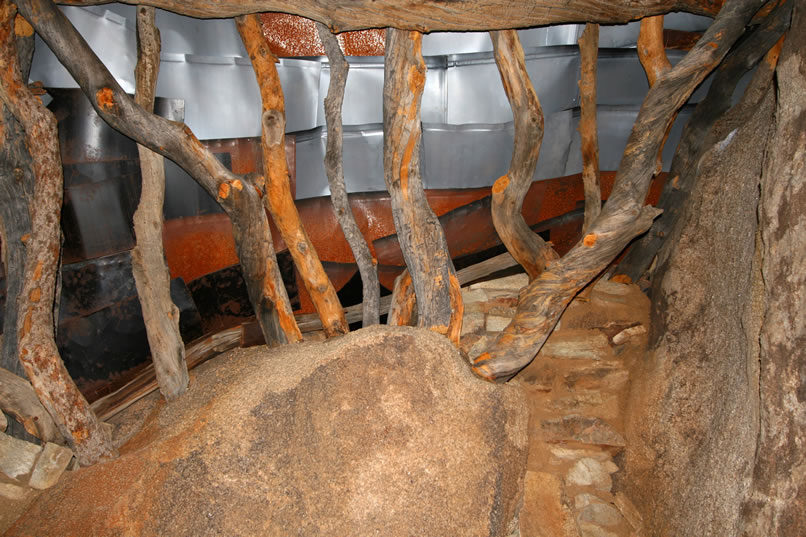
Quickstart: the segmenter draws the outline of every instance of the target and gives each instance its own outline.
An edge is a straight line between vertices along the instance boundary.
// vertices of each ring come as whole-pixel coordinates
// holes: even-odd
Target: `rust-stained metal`
[[[321,56],[325,55],[325,51],[317,32],[314,20],[283,13],[262,13],[260,16],[264,35],[272,52],[278,57]],[[361,31],[345,32],[337,36],[345,56],[383,56],[385,48],[385,29],[370,29]]]

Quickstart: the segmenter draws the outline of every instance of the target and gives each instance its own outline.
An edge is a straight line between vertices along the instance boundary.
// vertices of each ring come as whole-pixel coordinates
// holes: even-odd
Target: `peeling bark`
[[[165,261],[162,237],[165,181],[163,157],[138,144],[142,182],[140,202],[133,218],[134,227],[137,243],[132,252],[132,268],[160,391],[167,400],[174,400],[186,391],[188,383],[188,372],[185,360],[185,347],[179,329],[179,311],[170,296],[170,275]],[[160,34],[154,23],[155,8],[140,6],[137,10],[137,32],[138,60],[135,72],[136,84],[135,102],[148,111],[153,111],[160,58]]]
[[[695,47],[649,91],[634,125],[615,179],[613,191],[599,217],[580,241],[562,259],[549,263],[544,272],[521,292],[515,317],[489,349],[475,360],[473,369],[476,374],[488,380],[506,381],[531,361],[542,346],[567,305],[578,291],[608,265],[634,237],[646,231],[660,211],[643,205],[649,185],[654,174],[657,155],[677,111],[686,101],[694,90],[724,57],[732,44],[739,37],[758,6],[754,0],[737,0],[726,5]]]
[[[380,286],[376,267],[377,261],[372,256],[366,241],[357,224],[348,200],[343,171],[343,149],[342,106],[349,66],[344,57],[337,39],[323,24],[317,23],[317,29],[330,63],[330,79],[328,93],[325,99],[325,109],[327,128],[327,150],[325,158],[325,165],[334,209],[341,228],[356,260],[362,281],[363,311],[362,327],[380,323]]]
[[[423,32],[440,31],[484,31],[578,22],[592,22],[612,24],[624,23],[647,16],[679,11],[714,16],[722,6],[721,1],[695,0],[656,0],[639,2],[623,0],[543,0],[539,2],[520,0],[515,2],[507,0],[465,0],[458,2],[446,2],[438,0],[424,0],[414,3],[402,0],[355,0],[349,3],[331,3],[314,0],[300,0],[291,3],[280,0],[195,0],[190,2],[182,0],[128,0],[124,3],[150,5],[170,11],[199,18],[226,18],[253,13],[272,11],[299,15],[325,24],[335,32],[387,27]],[[64,0],[60,3],[71,5],[95,5],[107,3],[111,0]]]
[[[538,235],[529,228],[522,215],[522,203],[531,184],[538,160],[544,129],[543,113],[538,98],[527,73],[523,49],[516,30],[507,30],[490,33],[493,44],[496,63],[512,110],[515,128],[513,153],[508,173],[497,180],[492,188],[492,202],[491,207],[493,222],[499,236],[512,256],[523,266],[531,281],[538,277],[548,262],[558,258],[556,252]]]
[[[0,3],[0,98],[25,129],[27,146],[32,158],[35,177],[34,195],[31,210],[32,233],[25,242],[27,250],[24,281],[17,304],[20,314],[17,325],[19,340],[19,357],[38,397],[75,453],[80,465],[90,465],[117,455],[106,432],[69,375],[62,361],[54,340],[53,306],[60,249],[60,219],[63,190],[62,170],[55,118],[27,88],[18,70],[13,25],[16,8],[7,0]]]
[[[589,229],[600,213],[602,204],[600,181],[598,136],[597,127],[597,68],[599,33],[599,25],[588,23],[578,42],[580,48],[581,64],[581,72],[579,84],[580,94],[580,114],[579,129],[581,141],[582,159],[583,166],[582,175],[585,197],[585,208],[583,228],[583,233]]]
[[[284,96],[275,64],[276,59],[270,50],[263,34],[261,25],[256,14],[236,18],[236,24],[253,66],[260,89],[263,104],[262,119],[262,147],[266,194],[263,199],[291,254],[302,280],[321,319],[325,333],[329,337],[347,333],[349,329],[343,309],[332,284],[324,270],[315,249],[303,227],[291,193],[289,176],[285,152],[285,119]]]
[[[407,269],[396,278],[387,319],[387,324],[394,326],[409,326],[413,325],[414,316],[416,305],[416,299],[411,277]]]
[[[759,24],[746,39],[736,45],[717,69],[712,83],[705,97],[697,106],[685,127],[672,162],[668,180],[665,184],[658,207],[664,211],[663,216],[656,220],[649,232],[633,244],[625,257],[619,265],[617,272],[626,275],[635,282],[644,275],[664,241],[674,227],[693,187],[696,174],[696,164],[700,159],[703,150],[708,147],[704,140],[716,120],[729,109],[733,93],[741,77],[755,66],[780,37],[789,25],[792,3],[784,2],[773,9]]]
[[[215,198],[232,220],[234,237],[249,296],[267,343],[300,341],[301,337],[278,269],[267,218],[261,204],[259,192],[250,181],[227,170],[199,141],[185,125],[167,120],[144,110],[126,94],[71,24],[50,0],[18,0],[17,4],[21,12],[68,70],[87,96],[98,114],[112,127],[152,150],[173,160]]]
[[[389,28],[387,32],[384,83],[384,177],[390,195],[394,220],[404,258],[412,278],[417,300],[418,326],[423,326],[446,335],[455,333],[457,325],[461,327],[461,295],[456,293],[451,283],[456,276],[442,228],[426,200],[420,172],[420,147],[421,139],[420,106],[425,83],[425,64],[421,52],[422,34]]]

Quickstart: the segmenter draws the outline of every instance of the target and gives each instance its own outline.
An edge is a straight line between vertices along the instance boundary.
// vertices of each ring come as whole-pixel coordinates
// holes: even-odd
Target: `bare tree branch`
[[[356,222],[348,199],[343,172],[343,148],[342,107],[349,66],[344,57],[337,39],[323,24],[317,23],[318,32],[327,54],[330,66],[330,75],[328,92],[324,102],[327,127],[327,152],[324,160],[334,209],[341,228],[356,260],[362,281],[363,309],[363,327],[379,323],[380,313],[380,288],[376,264],[365,239]]]
[[[56,120],[37,97],[30,92],[19,71],[13,26],[17,8],[7,0],[0,0],[0,98],[25,129],[28,149],[31,154],[35,176],[34,198],[31,207],[31,234],[26,241],[27,255],[24,280],[17,306],[20,312],[17,324],[20,360],[38,397],[75,453],[81,465],[90,465],[117,455],[109,437],[65,368],[55,343],[53,307],[61,245],[60,217],[63,194],[63,179]]]
[[[588,23],[578,42],[580,48],[581,64],[581,74],[579,83],[580,93],[580,107],[581,111],[579,125],[581,144],[583,168],[582,174],[585,196],[585,208],[583,228],[583,234],[589,229],[601,212],[601,199],[597,121],[597,68],[599,33],[599,25]]]
[[[132,252],[132,270],[141,306],[152,358],[161,393],[168,400],[176,399],[186,391],[189,379],[185,356],[184,343],[179,332],[179,311],[170,296],[170,275],[165,261],[162,236],[165,181],[163,157],[138,144],[142,182],[140,202],[133,218],[136,245]],[[154,23],[155,8],[141,6],[136,9],[138,60],[135,71],[136,85],[135,102],[149,112],[153,111],[160,58],[160,34]]]
[[[509,252],[524,268],[530,279],[534,280],[543,270],[548,262],[558,258],[556,252],[538,235],[531,230],[522,215],[523,201],[530,187],[539,156],[544,129],[543,115],[539,100],[527,73],[523,49],[516,30],[490,32],[494,48],[494,54],[499,73],[512,110],[515,128],[513,153],[508,173],[497,180],[493,186],[491,211],[494,225],[499,236]]]
[[[287,294],[278,269],[267,218],[260,200],[260,195],[252,182],[231,172],[202,145],[189,128],[182,124],[170,121],[148,112],[138,105],[126,94],[69,21],[50,0],[17,0],[18,8],[71,74],[87,96],[97,113],[112,127],[152,150],[170,158],[186,171],[216,200],[232,219],[234,237],[249,296],[267,343],[301,340],[301,335],[295,321]]]
[[[285,151],[285,117],[284,96],[275,64],[276,60],[269,48],[256,14],[236,18],[236,23],[243,42],[249,54],[261,93],[263,107],[262,116],[262,151],[266,194],[263,199],[291,254],[303,282],[322,321],[325,333],[329,337],[347,333],[349,329],[342,307],[332,283],[325,272],[315,249],[303,227],[290,190],[290,182]]]
[[[628,141],[612,192],[599,217],[580,241],[561,259],[550,263],[544,272],[521,292],[516,315],[487,352],[481,354],[474,362],[474,373],[489,380],[506,381],[531,361],[542,346],[567,305],[580,289],[606,267],[633,238],[647,230],[660,211],[642,204],[655,171],[655,161],[665,135],[678,110],[707,75],[719,64],[759,6],[757,0],[737,0],[726,5],[697,45],[672,69],[662,76],[650,90],[642,106]]]
[[[246,14],[272,11],[299,15],[325,24],[334,32],[387,27],[425,32],[438,31],[482,31],[529,27],[555,24],[592,22],[612,24],[623,23],[649,16],[679,11],[714,16],[722,6],[721,1],[695,0],[646,0],[639,2],[628,0],[543,0],[538,2],[522,0],[462,0],[447,2],[439,0],[422,0],[415,2],[400,0],[355,0],[349,3],[323,2],[316,0],[299,0],[295,2],[276,0],[127,0],[129,4],[153,6],[185,15],[201,18],[228,18]],[[112,0],[62,0],[67,5],[95,5],[108,3]]]

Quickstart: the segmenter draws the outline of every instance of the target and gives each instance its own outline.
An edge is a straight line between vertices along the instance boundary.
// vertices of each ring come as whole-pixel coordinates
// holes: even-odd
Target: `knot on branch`
[[[262,120],[263,134],[268,145],[271,146],[275,146],[282,143],[284,132],[284,125],[285,123],[283,115],[279,110],[268,110],[263,113]]]

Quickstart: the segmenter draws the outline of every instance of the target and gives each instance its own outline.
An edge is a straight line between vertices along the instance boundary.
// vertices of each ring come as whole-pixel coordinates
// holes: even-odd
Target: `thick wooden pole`
[[[599,33],[599,25],[588,23],[578,41],[581,59],[581,72],[579,84],[580,92],[580,115],[579,128],[581,143],[583,169],[582,174],[585,198],[585,208],[583,228],[583,233],[588,230],[601,212],[601,198],[598,135],[597,128],[597,68]]]
[[[168,157],[184,169],[216,200],[232,219],[234,237],[249,296],[267,343],[300,341],[301,337],[277,265],[267,219],[256,187],[244,177],[237,176],[224,167],[199,141],[186,125],[170,121],[148,112],[138,105],[126,94],[69,21],[50,0],[16,0],[21,12],[64,65],[87,96],[97,113],[112,127],[152,150]]]
[[[694,48],[673,68],[663,75],[649,91],[636,120],[617,174],[613,190],[599,217],[579,242],[561,259],[551,262],[543,273],[521,292],[516,315],[487,352],[481,354],[474,362],[473,371],[484,379],[505,382],[531,361],[540,349],[567,305],[578,291],[609,264],[633,238],[647,230],[659,211],[652,207],[642,205],[655,170],[657,154],[677,111],[709,73],[719,64],[759,6],[757,0],[737,0],[726,5]]]
[[[720,10],[723,2],[708,0],[569,0],[463,0],[447,2],[443,0],[353,0],[349,2],[323,2],[319,0],[299,0],[292,2],[276,0],[127,0],[125,3],[149,5],[182,14],[200,18],[228,18],[246,14],[271,11],[295,14],[326,24],[333,32],[388,27],[424,32],[439,31],[482,31],[529,27],[556,24],[594,22],[606,24],[624,23],[644,17],[676,11],[681,11],[713,16]],[[94,5],[108,3],[110,0],[63,0],[59,3],[74,5]]]
[[[713,81],[705,97],[697,106],[685,127],[672,162],[668,180],[665,184],[658,207],[664,211],[663,216],[654,222],[650,231],[634,243],[616,271],[636,281],[645,274],[666,237],[672,230],[684,207],[696,175],[696,166],[702,152],[709,147],[704,141],[714,123],[731,105],[733,92],[742,76],[755,66],[789,26],[792,2],[786,2],[779,5],[763,19],[748,37],[734,47],[716,71]]]
[[[530,186],[538,161],[544,129],[543,113],[536,93],[526,70],[524,53],[517,32],[513,30],[490,32],[493,45],[496,64],[513,113],[515,132],[512,158],[508,173],[497,180],[492,187],[492,202],[491,209],[493,222],[499,236],[509,252],[523,267],[532,281],[543,271],[548,262],[558,257],[555,251],[538,235],[531,230],[522,215],[522,204]]]
[[[405,261],[412,278],[415,291],[419,325],[446,335],[461,332],[461,295],[456,296],[459,286],[453,284],[456,276],[443,231],[438,220],[426,200],[420,170],[420,149],[421,139],[420,106],[425,83],[426,69],[421,50],[422,34],[390,28],[387,32],[384,83],[384,177],[390,195],[394,220]]]
[[[341,228],[356,260],[362,281],[363,307],[363,327],[379,323],[380,315],[380,288],[375,260],[372,256],[369,247],[356,222],[348,199],[343,172],[343,143],[342,107],[349,66],[344,57],[337,39],[323,24],[317,23],[318,32],[325,49],[330,66],[330,80],[327,95],[324,102],[327,126],[327,152],[324,160],[334,209]]]
[[[167,400],[172,400],[185,393],[188,383],[188,372],[185,360],[185,347],[179,329],[179,311],[170,296],[170,275],[165,261],[162,237],[165,182],[163,157],[138,144],[142,182],[140,202],[133,218],[134,228],[137,243],[132,252],[132,268],[160,391]],[[160,34],[154,23],[155,11],[153,7],[140,6],[136,9],[138,60],[135,72],[136,84],[135,101],[147,111],[153,111],[160,58]]]
[[[270,50],[257,15],[249,15],[235,19],[237,26],[252,63],[260,89],[263,104],[262,119],[262,148],[264,172],[266,180],[264,201],[290,252],[304,284],[321,319],[325,333],[329,337],[347,333],[349,329],[343,309],[333,286],[323,268],[315,249],[303,227],[291,193],[285,150],[285,119],[284,96],[275,64],[276,59]]]
[[[18,69],[14,30],[15,6],[8,0],[0,0],[0,98],[25,129],[28,149],[31,154],[35,176],[34,196],[31,211],[32,233],[25,241],[27,252],[24,283],[17,304],[20,316],[16,327],[19,339],[19,357],[38,397],[75,453],[80,465],[90,465],[117,455],[107,434],[66,370],[55,343],[53,308],[61,244],[60,218],[63,193],[63,178],[55,118],[29,90]]]
[[[650,88],[654,85],[672,67],[666,55],[663,34],[663,25],[664,17],[661,15],[647,18],[641,20],[637,48],[639,60],[645,70]],[[663,142],[658,151],[655,173],[660,173],[662,169],[662,151],[671,128],[671,123],[665,134]]]

